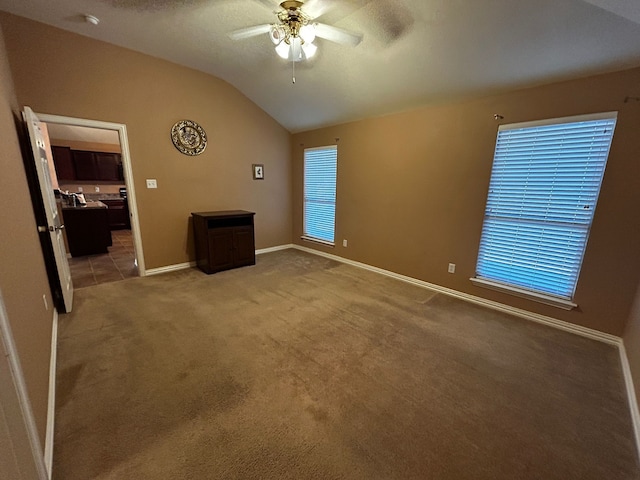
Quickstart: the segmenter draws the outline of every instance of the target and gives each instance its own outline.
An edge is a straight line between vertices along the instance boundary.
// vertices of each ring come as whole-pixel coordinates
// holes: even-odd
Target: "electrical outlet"
[[[82,193],[83,191],[83,187],[78,187],[77,189],[79,193]]]
[[[96,186],[95,187],[95,191],[96,193],[100,192],[100,187]]]
[[[148,189],[154,189],[158,188],[157,185],[157,180],[155,179],[146,179],[146,185]]]
[[[347,239],[343,239],[343,247],[347,247],[348,244]]]
[[[453,263],[449,263],[448,266],[448,273],[452,274],[456,272],[455,271],[456,265]]]

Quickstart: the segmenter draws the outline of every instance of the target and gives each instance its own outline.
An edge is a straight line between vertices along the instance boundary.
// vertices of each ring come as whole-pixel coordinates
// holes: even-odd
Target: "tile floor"
[[[111,232],[113,245],[107,249],[109,253],[69,258],[72,281],[75,289],[104,283],[117,281],[132,277],[138,276],[138,270],[135,264],[135,255],[131,230],[115,230]]]

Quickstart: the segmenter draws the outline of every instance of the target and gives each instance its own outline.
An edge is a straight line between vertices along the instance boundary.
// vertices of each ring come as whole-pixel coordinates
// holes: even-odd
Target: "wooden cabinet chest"
[[[240,210],[220,211],[192,213],[197,265],[203,271],[208,274],[243,266],[255,264],[254,213]]]

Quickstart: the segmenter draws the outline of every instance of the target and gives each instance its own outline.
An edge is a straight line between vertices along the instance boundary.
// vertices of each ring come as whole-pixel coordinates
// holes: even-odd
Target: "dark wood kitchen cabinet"
[[[88,151],[82,150],[75,150],[68,147],[52,146],[52,151],[54,163],[58,180],[64,181],[95,182],[123,182],[124,178],[121,154],[117,153]]]
[[[121,155],[117,153],[96,152],[77,150],[72,150],[72,154],[77,180],[86,181],[94,181],[119,182],[124,180],[121,158]]]
[[[85,181],[93,181],[98,180],[98,171],[95,159],[94,152],[77,150],[72,150],[72,154],[73,162],[76,174],[76,180]]]
[[[69,147],[51,146],[55,169],[58,180],[67,181],[76,181],[75,167],[73,161],[71,150]]]
[[[197,265],[203,271],[208,274],[243,266],[255,264],[254,213],[240,210],[233,211],[221,211],[192,213]]]
[[[109,207],[107,211],[109,226],[110,230],[131,229],[129,211],[127,201],[126,199],[103,199],[100,201]]]
[[[124,180],[121,155],[117,153],[109,153],[95,152],[94,154],[97,170],[98,179],[102,181],[111,181],[116,182]]]

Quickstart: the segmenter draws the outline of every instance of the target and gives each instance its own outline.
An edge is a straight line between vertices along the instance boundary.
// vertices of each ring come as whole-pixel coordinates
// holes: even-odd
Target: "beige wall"
[[[429,282],[616,335],[622,334],[640,276],[640,131],[640,104],[636,102],[623,103],[626,96],[639,96],[640,68],[629,71],[550,85],[462,103],[421,108],[408,112],[295,134],[292,141],[294,239],[297,243]],[[498,124],[493,117],[494,113],[504,115],[504,124],[607,111],[619,111],[618,123],[575,298],[580,308],[568,312],[523,299],[473,286],[469,280],[474,274]],[[332,249],[301,241],[302,225],[302,176],[304,148],[333,144],[338,140],[338,165],[336,247]],[[457,264],[456,274],[447,274],[448,262]],[[342,248],[342,239],[348,239],[348,248]]]
[[[3,296],[37,426],[43,449],[46,429],[48,394],[49,366],[51,350],[51,332],[53,315],[52,300],[41,250],[15,123],[19,118],[19,110],[8,64],[2,34],[0,29],[0,128],[2,132],[0,154],[0,202],[2,206],[0,236],[0,290]],[[45,310],[43,294],[50,308]]]
[[[218,78],[145,55],[3,13],[0,18],[4,30],[18,101],[38,112],[127,124],[146,267],[151,268],[181,263],[194,259],[189,219],[191,211],[242,209],[256,212],[256,249],[291,243],[291,213],[290,134],[236,89]],[[194,158],[179,154],[170,141],[170,128],[181,119],[195,120],[206,130],[209,143],[204,153]],[[253,181],[251,163],[264,163],[266,180]],[[146,178],[157,178],[158,190],[146,189]]]
[[[640,284],[639,284],[632,309],[625,329],[623,339],[633,381],[636,398],[640,401]]]

